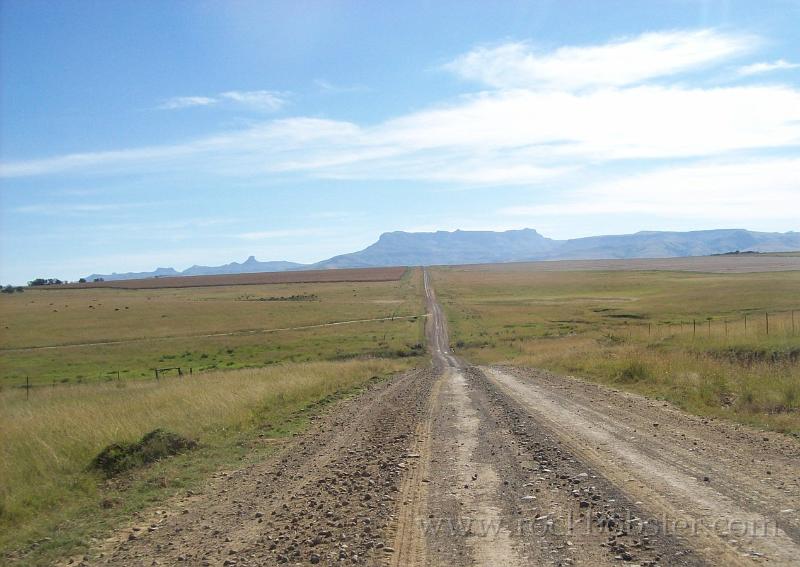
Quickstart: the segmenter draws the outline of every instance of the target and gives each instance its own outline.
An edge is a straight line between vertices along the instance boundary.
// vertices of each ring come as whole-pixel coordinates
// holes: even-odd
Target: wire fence
[[[702,318],[683,319],[675,321],[641,322],[633,322],[627,321],[623,324],[613,327],[612,333],[622,333],[630,337],[655,339],[671,337],[679,337],[695,339],[707,338],[726,339],[759,338],[788,338],[800,336],[800,310],[787,310],[785,311],[769,311],[757,312],[751,311],[735,316],[709,316]]]
[[[25,396],[26,400],[30,399],[32,390],[43,389],[54,389],[58,387],[66,387],[82,385],[101,384],[110,382],[125,383],[148,382],[159,382],[167,378],[171,378],[175,377],[179,378],[190,377],[199,372],[192,367],[157,367],[152,369],[153,373],[151,378],[144,376],[125,378],[121,377],[124,371],[114,370],[101,373],[98,379],[71,381],[65,381],[54,379],[49,382],[37,381],[31,382],[30,376],[25,376],[25,381],[13,387],[21,388],[25,390]]]

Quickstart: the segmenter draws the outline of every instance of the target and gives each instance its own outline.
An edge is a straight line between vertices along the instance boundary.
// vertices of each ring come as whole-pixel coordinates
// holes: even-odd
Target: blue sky
[[[0,43],[0,281],[20,283],[37,276],[73,279],[91,273],[226,263],[253,255],[262,260],[314,261],[364,247],[386,230],[507,229],[529,227],[556,238],[652,230],[681,230],[734,227],[773,231],[800,230],[800,2],[639,1],[443,2],[53,2],[2,0]]]

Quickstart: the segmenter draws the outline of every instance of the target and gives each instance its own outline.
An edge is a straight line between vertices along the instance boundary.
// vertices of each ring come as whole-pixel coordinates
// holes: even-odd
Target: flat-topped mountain
[[[544,237],[532,228],[502,232],[482,231],[440,231],[428,233],[411,233],[399,231],[382,234],[377,242],[358,252],[338,256],[315,264],[315,268],[364,267],[394,265],[426,265],[506,262],[517,259],[525,259],[552,253],[557,246],[557,241]]]
[[[302,264],[285,261],[258,262],[252,255],[242,263],[234,262],[221,266],[193,266],[181,272],[168,268],[159,268],[154,272],[99,274],[93,274],[85,279],[92,281],[98,277],[107,280],[136,279],[153,277],[250,273],[314,269],[431,265],[448,265],[541,260],[655,258],[698,256],[735,252],[779,252],[800,250],[800,232],[775,233],[750,231],[743,229],[726,229],[680,232],[645,231],[624,235],[597,236],[564,240],[549,239],[531,228],[501,232],[485,231],[390,232],[382,234],[377,241],[363,250],[333,257],[315,264]]]
[[[625,235],[599,236],[565,240],[550,239],[531,229],[500,231],[465,231],[421,233],[394,232],[382,234],[377,242],[360,251],[335,257],[315,264],[315,268],[363,267],[398,265],[443,265],[505,262],[535,260],[655,258],[698,256],[738,251],[774,252],[800,250],[800,232],[775,233],[755,232],[742,229],[729,229],[683,232],[664,232],[648,231]]]

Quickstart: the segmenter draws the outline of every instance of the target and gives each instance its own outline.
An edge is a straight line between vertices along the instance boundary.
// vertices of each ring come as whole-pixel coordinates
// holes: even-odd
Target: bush
[[[649,378],[650,376],[649,368],[641,361],[632,361],[622,368],[618,375],[619,380],[625,382],[637,382]]]
[[[28,282],[28,285],[32,287],[43,286],[55,285],[59,285],[67,283],[57,278],[37,278]]]
[[[140,441],[133,443],[117,443],[109,445],[95,457],[90,465],[90,469],[101,471],[106,477],[110,478],[128,470],[144,466],[165,457],[175,455],[184,451],[195,448],[198,444],[194,441],[161,429],[155,429],[144,436]]]

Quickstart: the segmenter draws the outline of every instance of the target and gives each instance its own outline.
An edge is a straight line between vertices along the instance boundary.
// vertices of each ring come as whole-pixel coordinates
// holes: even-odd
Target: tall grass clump
[[[103,483],[101,475],[89,471],[90,464],[104,448],[112,444],[136,443],[147,433],[159,428],[199,442],[200,446],[222,445],[248,431],[278,429],[295,413],[338,394],[350,391],[369,382],[371,378],[408,367],[409,361],[374,359],[278,365],[266,368],[199,374],[189,377],[146,382],[94,383],[55,388],[43,387],[32,389],[29,401],[21,389],[5,389],[0,394],[0,551],[35,536],[47,535],[48,518],[69,520],[69,509],[98,501]]]

